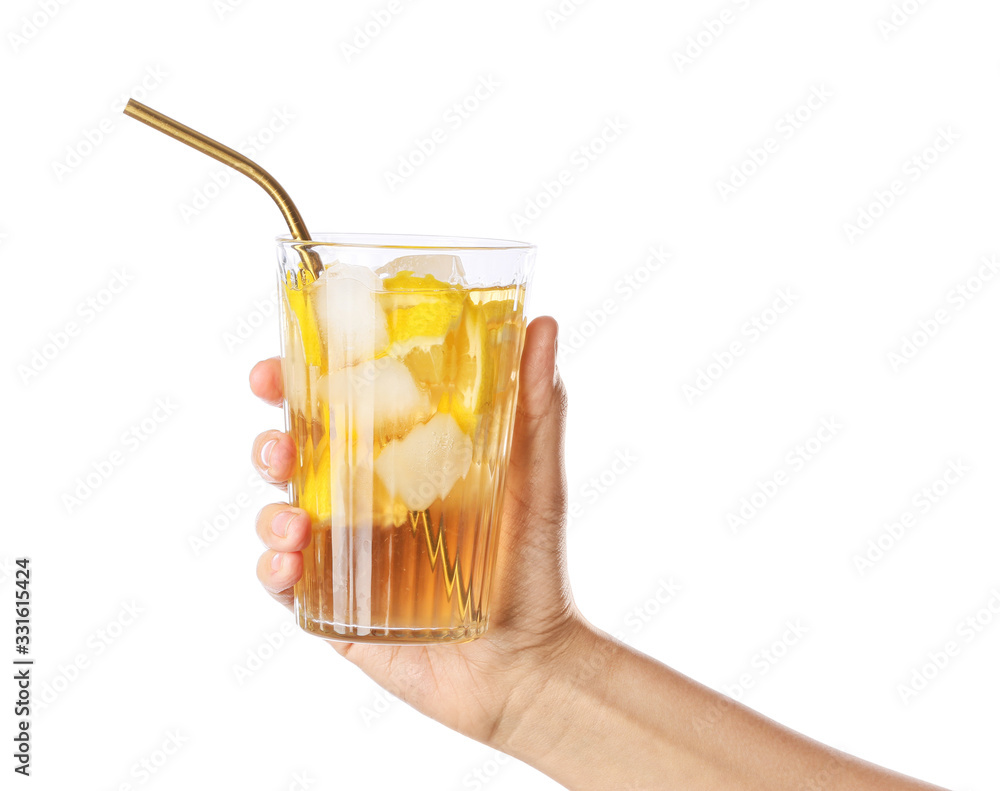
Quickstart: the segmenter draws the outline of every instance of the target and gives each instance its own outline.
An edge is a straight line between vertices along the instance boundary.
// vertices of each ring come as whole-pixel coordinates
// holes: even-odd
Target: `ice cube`
[[[461,430],[454,418],[449,414],[438,413],[426,423],[415,426],[404,438],[388,443],[375,461],[374,470],[391,495],[398,497],[410,511],[421,511],[427,508],[438,498],[445,498],[457,482],[468,473],[472,458],[473,443]]]
[[[309,287],[320,329],[327,341],[330,369],[335,370],[374,358],[385,350],[389,343],[387,319],[371,288],[360,279],[367,277],[369,283],[379,280],[376,275],[363,267],[350,267],[349,273],[341,269],[339,273],[325,274]]]
[[[434,254],[404,256],[393,260],[376,270],[377,274],[387,277],[392,277],[404,271],[412,272],[419,277],[430,275],[441,282],[455,284],[464,285],[466,275],[460,257],[454,255]]]
[[[299,412],[307,416],[312,413],[311,398],[317,396],[317,380],[321,379],[319,366],[307,366],[292,357],[286,357],[282,362],[284,396],[291,410]]]
[[[389,494],[380,479],[375,475],[372,449],[359,443],[340,457],[342,462],[339,466],[339,507],[335,510],[334,523],[348,525],[356,529],[366,529],[370,531],[373,525],[402,525],[408,515],[404,505]]]
[[[322,379],[318,386],[328,394],[331,407],[346,407],[362,438],[371,437],[373,432],[399,432],[425,417],[428,409],[427,396],[417,385],[412,375],[404,364],[392,357],[383,357],[339,370]]]
[[[341,523],[356,527],[371,526],[374,500],[374,474],[371,450],[361,443],[350,449],[345,442],[340,450],[339,479],[341,497],[335,517],[340,517]]]
[[[327,266],[324,270],[323,276],[333,279],[338,278],[349,278],[360,282],[373,291],[377,291],[381,289],[381,279],[376,273],[366,267],[362,266],[352,265],[337,261]]]

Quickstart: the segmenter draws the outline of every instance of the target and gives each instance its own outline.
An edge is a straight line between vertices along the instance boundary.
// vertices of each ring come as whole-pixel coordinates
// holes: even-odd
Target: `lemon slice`
[[[322,366],[325,356],[314,309],[310,303],[308,286],[304,287],[293,285],[290,274],[284,285],[284,293],[286,301],[286,308],[291,314],[291,325],[298,328],[297,338],[289,339],[290,343],[299,342],[300,349],[294,350],[303,355],[300,364]]]
[[[402,359],[415,380],[422,386],[428,389],[434,396],[435,404],[441,391],[453,377],[450,372],[453,366],[453,359],[454,355],[449,353],[447,346],[443,343],[416,345]]]
[[[409,272],[401,272],[382,282],[383,291],[378,296],[387,317],[390,343],[389,353],[401,359],[417,348],[426,349],[444,343],[447,336],[457,325],[462,312],[463,294],[459,288],[443,282],[430,275],[421,277]]]
[[[452,387],[441,398],[438,410],[450,413],[464,432],[472,437],[475,433],[480,415],[488,409],[492,391],[495,360],[489,345],[489,329],[486,312],[469,297],[462,315],[462,323],[455,342],[455,368]]]

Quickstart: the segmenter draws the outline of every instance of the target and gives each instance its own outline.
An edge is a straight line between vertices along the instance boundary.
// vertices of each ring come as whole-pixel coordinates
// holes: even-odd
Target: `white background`
[[[528,239],[540,247],[530,312],[560,319],[563,374],[570,390],[569,481],[576,512],[570,535],[572,577],[579,606],[592,621],[708,685],[737,693],[751,706],[826,743],[954,789],[995,788],[1000,617],[984,609],[1000,586],[997,483],[999,283],[974,279],[982,257],[998,253],[998,5],[984,0],[908,3],[892,31],[890,0],[621,2],[551,3],[401,2],[393,13],[382,3],[6,0],[3,11],[0,248],[6,281],[3,311],[4,504],[0,601],[12,602],[11,559],[33,559],[35,696],[49,701],[34,721],[34,788],[296,788],[514,789],[556,787],[546,778],[377,695],[377,687],[319,641],[300,633],[255,582],[254,513],[278,494],[253,484],[247,451],[256,432],[280,425],[280,412],[254,401],[245,382],[252,363],[277,352],[272,238],[284,230],[279,213],[254,184],[236,176],[218,190],[215,163],[119,114],[129,94],[225,142],[255,146],[254,156],[286,185],[313,230],[481,235]],[[916,522],[863,572],[854,559],[907,511]],[[732,530],[728,516],[782,470],[787,481],[746,524]],[[926,513],[914,501],[953,461],[969,469]],[[744,184],[723,198],[719,185],[770,137],[777,144]],[[951,640],[958,652],[915,696],[899,689]],[[446,139],[393,190],[388,178],[438,126]],[[844,230],[897,179],[900,193],[860,236]],[[826,417],[843,427],[804,464],[786,458],[815,435]],[[116,450],[122,462],[77,505],[65,499]],[[784,121],[816,89],[831,96],[789,135]],[[454,111],[483,80],[498,84],[460,121]],[[149,776],[141,769],[173,735],[182,746]],[[930,340],[914,333],[940,309],[947,321]],[[806,634],[763,657],[796,619]],[[0,619],[4,657],[12,653],[13,612]],[[764,314],[783,288],[795,302],[783,315]],[[957,137],[944,153],[923,154],[942,131]],[[726,369],[714,359],[737,341],[744,352]],[[610,122],[625,128],[611,144],[592,143]],[[161,423],[149,422],[159,398],[176,405]],[[762,314],[768,330],[755,341],[746,322]],[[554,199],[545,190],[563,169],[569,182]],[[104,289],[122,268],[127,285],[115,295]],[[666,266],[649,265],[651,247],[670,253]],[[904,337],[923,346],[900,365]],[[147,419],[142,442],[122,436]],[[956,285],[980,290],[959,306]],[[979,610],[984,626],[958,631]],[[5,705],[4,744],[15,726]],[[523,224],[530,201],[544,208]]]

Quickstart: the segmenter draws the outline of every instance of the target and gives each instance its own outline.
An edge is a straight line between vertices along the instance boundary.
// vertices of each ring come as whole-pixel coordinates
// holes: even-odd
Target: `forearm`
[[[513,706],[508,727],[498,734],[499,748],[532,765],[574,791],[642,791],[656,789],[800,791],[807,788],[828,791],[870,789],[884,791],[925,791],[934,787],[888,772],[816,743],[691,680],[648,657],[589,627],[581,627],[572,647],[544,675],[546,680],[524,686],[521,706]]]

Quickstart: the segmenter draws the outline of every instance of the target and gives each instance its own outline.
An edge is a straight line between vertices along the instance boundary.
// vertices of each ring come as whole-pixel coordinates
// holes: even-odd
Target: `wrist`
[[[704,762],[692,740],[687,714],[693,701],[682,700],[694,683],[582,620],[574,628],[557,660],[536,672],[520,694],[523,705],[512,709],[513,716],[504,718],[506,728],[497,731],[496,747],[546,774],[573,791],[603,791],[608,788],[629,789],[663,788],[662,779],[671,772],[683,781],[679,787],[723,788],[717,766]]]
[[[600,714],[595,702],[601,698],[606,679],[628,650],[626,646],[590,624],[581,616],[577,616],[567,625],[558,639],[531,659],[511,691],[489,742],[490,746],[544,771],[550,756],[558,755],[561,761],[573,753],[566,745],[572,723]]]

